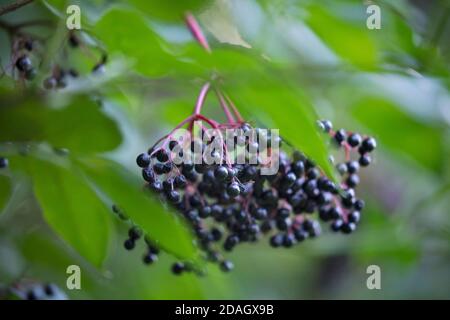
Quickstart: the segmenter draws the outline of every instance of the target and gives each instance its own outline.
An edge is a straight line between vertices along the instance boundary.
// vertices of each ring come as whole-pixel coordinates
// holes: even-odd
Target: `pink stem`
[[[225,98],[226,98],[233,111],[233,112],[238,120],[238,122],[242,123],[245,122],[243,118],[239,112],[237,108],[231,100],[228,95],[225,94]]]
[[[215,91],[217,96],[226,116],[228,123],[233,124],[236,122],[235,119],[231,113],[225,100],[223,96],[220,92],[220,91],[216,89]]]
[[[161,147],[161,148],[153,150],[151,154],[149,155],[151,156],[155,153],[160,149],[165,147],[175,131],[179,129],[183,126],[187,124],[187,123],[191,123],[195,119],[197,115],[193,114],[184,120],[173,129],[170,133],[166,135],[157,142],[152,148],[152,149],[155,148],[156,145],[163,140],[165,141]]]
[[[185,16],[186,23],[193,36],[204,49],[209,53],[211,53],[211,51],[208,43],[197,21],[193,15],[189,12],[187,12]]]
[[[204,85],[203,86],[199,94],[193,113],[193,115],[199,115],[201,111],[201,109],[203,105],[208,92],[209,92],[210,84],[209,82]],[[188,130],[191,131],[192,131],[193,126],[193,122],[191,123],[190,124]]]
[[[200,114],[202,106],[203,106],[205,99],[210,87],[210,83],[208,81],[202,88],[198,97],[194,111],[194,114],[198,115],[199,114]]]

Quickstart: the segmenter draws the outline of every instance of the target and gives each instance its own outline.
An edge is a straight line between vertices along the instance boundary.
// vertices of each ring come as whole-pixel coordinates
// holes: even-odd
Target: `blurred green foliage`
[[[0,283],[8,283],[23,276],[55,282],[64,287],[67,265],[79,264],[83,271],[83,290],[68,292],[71,298],[135,298],[139,299],[212,298],[449,298],[450,228],[449,214],[450,90],[449,1],[371,1],[381,7],[381,30],[366,29],[366,4],[362,1],[231,0],[191,1],[137,0],[126,1],[80,1],[46,0],[38,1],[0,17],[0,156],[8,157],[11,167],[0,171]],[[197,258],[190,234],[179,219],[143,189],[134,161],[137,154],[145,150],[192,111],[198,91],[207,80],[224,90],[234,101],[247,120],[260,125],[280,129],[280,134],[311,157],[331,176],[335,174],[327,159],[335,151],[315,127],[316,118],[330,118],[336,126],[372,133],[380,143],[374,164],[362,178],[361,191],[368,204],[359,230],[350,237],[328,234],[290,250],[271,250],[265,242],[257,245],[246,244],[230,255],[236,265],[235,272],[225,275],[208,265],[208,277],[200,278],[190,275],[175,278],[168,269],[175,258]],[[121,247],[127,229],[110,211],[112,203],[117,204],[167,252],[155,266],[143,266],[138,252],[128,253]],[[38,39],[32,59],[38,73],[35,80],[24,83],[13,71],[12,41],[17,30],[30,37]],[[67,47],[68,32],[65,28],[65,9],[68,4],[81,5],[83,31],[75,32],[86,45],[76,49]],[[55,65],[77,69],[82,76],[70,80],[66,89],[44,92],[41,84]],[[207,54],[192,38],[184,23],[186,10],[198,17],[213,50]],[[380,265],[382,272],[382,291],[366,289],[366,267],[372,264]],[[211,93],[204,109],[207,115],[221,120],[218,104]],[[91,74],[90,70],[101,58],[103,51],[108,53],[104,74]],[[13,29],[28,21],[47,21]],[[1,0],[1,5],[13,0]]]

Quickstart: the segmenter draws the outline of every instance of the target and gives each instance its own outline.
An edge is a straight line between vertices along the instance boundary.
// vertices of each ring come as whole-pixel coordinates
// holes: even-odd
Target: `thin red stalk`
[[[187,123],[191,123],[196,117],[196,115],[194,114],[192,115],[191,115],[176,126],[171,132],[160,139],[152,148],[152,149],[156,147],[155,146],[163,140],[164,140],[164,142],[161,148],[164,148],[167,143],[172,136],[175,131],[179,129],[183,126],[187,124]],[[154,149],[150,155],[153,155],[159,149]]]
[[[233,116],[230,111],[226,102],[223,96],[217,88],[215,91],[217,96],[219,100],[219,102],[223,109],[227,119],[228,123],[233,124],[237,121],[235,119]]]
[[[239,112],[237,108],[231,100],[228,95],[225,94],[225,98],[226,98],[234,113],[239,123],[240,122],[245,122],[243,118]]]
[[[185,14],[185,17],[186,23],[193,36],[204,49],[209,53],[211,53],[211,50],[208,43],[206,38],[203,33],[197,21],[193,15],[189,12]]]
[[[194,114],[200,114],[201,110],[210,87],[210,83],[209,82],[204,85],[203,86],[199,94],[194,111]]]
[[[210,84],[208,81],[202,88],[197,99],[197,100],[193,113],[193,115],[199,115],[200,113],[208,92],[209,92]],[[189,126],[188,130],[191,132],[193,127],[193,121]]]

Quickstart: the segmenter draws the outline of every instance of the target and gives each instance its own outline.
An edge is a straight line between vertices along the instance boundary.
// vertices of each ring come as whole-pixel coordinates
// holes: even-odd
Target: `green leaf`
[[[317,5],[313,5],[308,7],[309,16],[305,19],[308,24],[327,45],[339,55],[343,58],[356,65],[363,68],[370,68],[374,67],[377,61],[377,48],[375,43],[368,33],[369,31],[366,26],[365,19],[366,18],[363,5],[361,8],[361,19],[356,23],[352,23],[343,18],[340,18],[332,14],[321,6]]]
[[[134,60],[136,71],[144,75],[151,76],[160,76],[168,73],[177,62],[177,61],[162,48],[163,41],[150,27],[149,23],[145,20],[141,14],[121,8],[112,8],[99,20],[95,26],[95,32],[107,47],[109,53],[117,53],[124,54],[129,58]]]
[[[13,142],[46,141],[55,147],[66,148],[77,153],[89,153],[109,151],[114,149],[121,143],[121,134],[115,122],[104,114],[96,103],[85,97],[77,97],[67,106],[61,109],[53,109],[46,106],[48,102],[38,97],[32,95],[18,105],[11,105],[0,109],[0,142],[15,141]]]
[[[52,228],[71,246],[81,255],[96,266],[100,267],[107,253],[111,229],[111,223],[108,210],[87,183],[78,173],[63,167],[41,160],[30,158],[28,162],[28,168],[32,177],[35,194],[42,208],[45,219]]]
[[[155,0],[129,0],[129,3],[133,5],[138,9],[155,18],[163,20],[167,20],[180,22],[184,20],[184,15],[187,11],[191,11],[199,9],[203,6],[207,5],[212,1],[206,0],[189,0],[177,1]]]
[[[441,171],[444,157],[443,152],[443,135],[442,130],[411,116],[403,111],[395,104],[385,99],[373,97],[366,97],[354,103],[351,109],[353,116],[365,126],[373,132],[380,141],[381,146],[389,147],[394,153],[402,153],[408,155],[417,161],[425,167],[435,171]]]
[[[242,82],[235,82],[229,91],[236,104],[250,115],[259,114],[265,117],[266,124],[271,126],[272,129],[280,129],[280,135],[313,160],[321,167],[330,178],[334,179],[334,171],[328,159],[327,151],[323,139],[318,131],[316,123],[317,118],[315,115],[312,107],[305,96],[297,89],[290,88],[286,82],[261,74],[260,77],[253,77]]]
[[[9,177],[2,175],[0,175],[0,212],[1,214],[8,201],[10,197],[12,189],[11,181],[10,181]]]
[[[160,203],[159,203],[149,195],[150,190],[143,190],[141,179],[114,162],[104,159],[94,158],[96,159],[83,160],[80,164],[88,177],[98,188],[103,193],[111,199],[117,205],[124,210],[127,215],[148,234],[150,238],[158,242],[162,248],[181,258],[196,259],[196,250],[193,245],[191,236],[183,224],[169,211],[164,209]]]

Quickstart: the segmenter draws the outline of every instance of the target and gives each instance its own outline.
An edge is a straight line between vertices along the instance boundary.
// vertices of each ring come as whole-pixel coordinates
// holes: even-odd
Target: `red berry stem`
[[[245,121],[239,112],[237,108],[228,95],[224,94],[225,97],[232,109],[234,114],[235,114],[236,118],[237,119],[239,123],[244,123]]]
[[[227,119],[228,123],[233,124],[236,122],[235,118],[234,118],[229,109],[226,101],[221,93],[218,89],[215,89],[216,94],[219,100],[219,102],[223,109]]]

